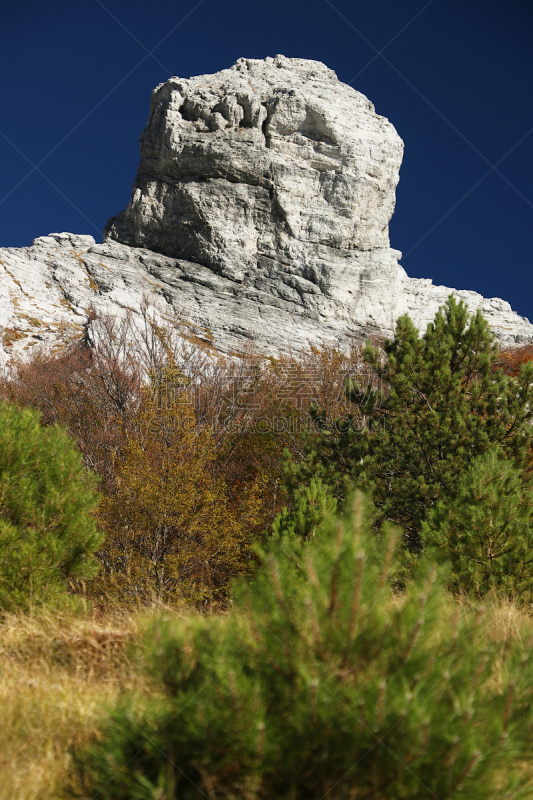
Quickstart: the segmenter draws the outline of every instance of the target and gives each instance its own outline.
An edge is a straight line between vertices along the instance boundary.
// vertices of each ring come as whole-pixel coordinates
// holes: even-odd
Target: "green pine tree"
[[[97,505],[96,478],[85,469],[81,456],[65,431],[58,426],[41,427],[39,413],[29,408],[21,409],[1,401],[0,406],[0,611],[27,610],[45,604],[67,602],[68,578],[89,578],[97,572],[97,563],[92,555],[103,539],[96,526],[92,513]]]
[[[296,489],[293,498],[293,506],[291,510],[285,508],[276,516],[272,528],[274,536],[287,535],[300,535],[306,541],[316,535],[325,521],[336,512],[337,500],[322,483],[320,478],[312,478],[309,484]]]
[[[398,320],[394,339],[385,345],[385,354],[367,345],[365,359],[372,370],[373,382],[367,387],[352,381],[349,394],[354,410],[347,418],[328,426],[324,412],[315,411],[315,418],[323,431],[310,441],[306,461],[290,466],[289,490],[293,492],[314,477],[320,477],[342,504],[356,485],[371,490],[381,518],[390,520],[402,526],[410,549],[419,549],[421,525],[428,511],[437,501],[453,497],[458,478],[473,458],[497,442],[518,471],[522,472],[530,452],[533,410],[533,364],[523,365],[518,379],[509,378],[496,369],[497,345],[480,311],[470,317],[464,304],[451,296],[421,337],[407,314]]]
[[[431,558],[438,562],[447,561],[451,564],[450,584],[454,590],[480,596],[492,589],[509,597],[531,600],[533,596],[533,488],[530,482],[525,485],[509,461],[504,458],[499,447],[492,447],[487,452],[473,460],[469,468],[462,476],[452,502],[439,501],[422,524],[422,541]]]
[[[348,516],[322,522],[321,535],[306,542],[299,536],[278,537],[263,555],[263,568],[252,583],[237,588],[234,611],[221,617],[159,618],[148,631],[143,645],[156,694],[149,697],[124,696],[91,748],[74,754],[82,795],[111,800],[230,798],[234,800],[377,800],[384,797],[399,800],[462,800],[517,800],[532,794],[521,789],[532,779],[533,661],[516,639],[505,645],[494,640],[480,614],[454,608],[441,588],[434,567],[422,567],[402,599],[393,596],[390,584],[394,567],[395,531],[385,527],[378,538],[365,522],[366,513],[361,495],[356,496]]]

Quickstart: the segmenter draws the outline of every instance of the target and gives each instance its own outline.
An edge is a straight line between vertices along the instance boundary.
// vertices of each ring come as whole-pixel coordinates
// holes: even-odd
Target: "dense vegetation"
[[[383,350],[367,346],[362,357],[371,370],[373,383],[364,387],[357,379],[353,381],[349,395],[354,411],[346,417],[328,423],[324,412],[317,408],[314,415],[324,432],[312,440],[305,461],[293,465],[289,479],[297,492],[312,475],[321,478],[341,504],[354,485],[371,490],[381,518],[391,520],[402,526],[409,549],[420,550],[420,531],[428,512],[438,502],[453,504],[459,477],[473,460],[493,445],[499,445],[502,456],[507,458],[521,477],[522,482],[527,482],[531,450],[531,420],[533,416],[533,363],[523,364],[517,377],[506,376],[496,368],[498,348],[480,311],[470,319],[466,307],[451,296],[421,337],[408,316],[399,319],[394,339],[386,343]]]
[[[102,544],[103,538],[91,513],[97,509],[96,478],[84,468],[81,456],[64,430],[58,426],[43,428],[40,423],[39,414],[30,408],[18,409],[4,401],[0,405],[0,610],[33,609],[38,606],[64,605],[68,601],[67,587],[69,579],[88,579],[97,572],[97,564],[92,554]]]
[[[399,604],[392,599],[390,580],[394,567],[395,530],[384,529],[378,539],[366,523],[362,497],[356,494],[350,513],[343,520],[327,519],[317,540],[309,543],[294,535],[277,540],[263,555],[264,565],[253,582],[236,587],[235,609],[229,618],[159,619],[146,636],[147,662],[159,696],[149,705],[130,696],[113,711],[100,743],[81,755],[79,764],[87,791],[105,798],[291,798],[395,798],[409,800],[466,796],[474,800],[517,796],[523,779],[519,767],[532,756],[533,666],[519,644],[506,648],[488,638],[486,624],[471,614],[458,615],[447,603],[433,567],[426,565]]]
[[[231,577],[253,574],[257,560],[251,543],[268,535],[271,523],[287,501],[283,472],[284,451],[302,456],[311,400],[327,405],[333,414],[343,411],[345,377],[358,368],[361,353],[354,347],[345,354],[334,347],[311,350],[302,357],[264,361],[250,349],[236,358],[215,357],[210,349],[183,339],[179,321],[168,321],[164,330],[154,310],[145,307],[143,331],[127,318],[121,321],[104,317],[93,321],[94,341],[90,346],[82,342],[62,353],[35,357],[30,362],[14,364],[2,387],[5,398],[17,404],[39,409],[45,427],[59,423],[69,429],[88,467],[99,475],[102,500],[96,517],[107,538],[98,553],[101,569],[97,578],[84,584],[88,596],[102,608],[134,606],[155,601],[161,603],[191,602],[203,608],[225,601]]]
[[[422,336],[407,317],[399,319],[392,342],[310,349],[307,353],[265,361],[251,350],[223,359],[206,342],[192,341],[182,320],[164,320],[146,305],[141,328],[129,319],[94,318],[92,341],[14,365],[1,384],[1,606],[6,630],[13,630],[12,613],[82,602],[103,625],[118,615],[151,612],[147,622],[111,623],[111,633],[75,634],[66,646],[55,627],[51,648],[28,646],[67,672],[82,659],[103,664],[117,650],[132,675],[130,683],[112,659],[117,689],[109,714],[90,713],[94,732],[67,740],[76,770],[60,770],[43,796],[170,798],[306,798],[533,797],[530,651],[533,562],[530,545],[533,517],[531,465],[533,365],[531,348],[499,351],[483,317],[451,298]],[[521,622],[516,634],[495,624],[506,607]],[[36,619],[31,642],[51,626],[46,616]],[[65,629],[95,623],[64,618]],[[485,622],[477,604],[481,599],[492,608]],[[73,641],[88,642],[78,655]]]

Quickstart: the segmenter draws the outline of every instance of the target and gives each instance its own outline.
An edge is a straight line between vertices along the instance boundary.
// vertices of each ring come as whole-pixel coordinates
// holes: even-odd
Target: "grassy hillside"
[[[35,355],[30,362],[14,364],[0,383],[8,419],[31,418],[38,449],[6,423],[0,445],[0,564],[3,596],[16,599],[0,610],[0,800],[64,798],[258,800],[273,796],[290,800],[416,800],[430,796],[459,799],[468,780],[470,798],[533,797],[533,726],[529,659],[533,644],[532,579],[533,459],[530,349],[499,353],[480,316],[471,323],[461,306],[451,301],[422,338],[405,317],[393,342],[368,348],[330,346],[269,360],[250,350],[226,359],[180,338],[178,320],[164,328],[147,307],[144,335],[108,317],[94,321],[98,345],[74,344],[61,353]],[[84,554],[91,569],[75,574],[77,510],[63,503],[68,493],[43,464],[66,465],[45,450],[54,439],[66,440],[65,448],[81,476],[91,473],[83,525],[98,528]],[[358,486],[368,492],[361,518],[353,527],[345,516]],[[385,738],[397,730],[396,748],[405,747],[402,778]],[[427,568],[440,576],[435,591],[419,577]],[[50,596],[38,602],[35,565]],[[63,505],[68,536],[56,547]],[[21,488],[31,467],[31,507]],[[395,525],[398,551],[384,546]],[[63,484],[77,497],[68,474]]]
[[[98,736],[108,708],[113,707],[125,692],[136,691],[149,702],[156,692],[143,668],[141,643],[142,633],[150,624],[151,614],[144,613],[85,620],[70,616],[8,616],[0,626],[0,767],[2,778],[0,782],[0,800],[62,800],[80,795],[88,800],[91,795],[84,795],[73,770],[71,752],[73,747],[81,749]],[[495,641],[526,643],[533,638],[533,616],[509,602],[493,602],[487,604],[487,626]],[[524,771],[531,774],[531,764],[524,764]],[[460,601],[450,597],[451,608]],[[402,598],[397,596],[392,602],[402,604]]]

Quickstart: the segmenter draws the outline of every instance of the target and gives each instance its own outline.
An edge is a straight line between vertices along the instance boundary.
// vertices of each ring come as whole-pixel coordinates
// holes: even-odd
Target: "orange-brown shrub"
[[[496,368],[501,368],[503,373],[514,377],[518,376],[522,364],[533,361],[533,345],[524,345],[514,348],[500,348],[498,354],[498,358],[495,365]]]
[[[100,554],[105,576],[115,582],[115,597],[221,597],[231,575],[251,569],[250,541],[268,530],[275,515],[287,501],[283,477],[284,451],[302,457],[312,426],[309,410],[314,402],[333,419],[345,413],[345,378],[363,369],[360,348],[355,344],[344,349],[332,344],[267,359],[250,346],[234,357],[215,353],[210,344],[183,338],[184,324],[180,317],[162,319],[155,308],[145,303],[139,317],[92,316],[91,335],[60,354],[38,354],[28,362],[15,362],[0,388],[0,393],[13,401],[41,410],[43,424],[63,423],[75,439],[87,465],[100,474],[104,496],[100,519],[109,537]],[[161,579],[153,536],[160,536],[162,517],[149,534],[144,524],[134,533],[133,518],[166,513],[174,503],[173,520],[167,540],[173,543],[164,559],[167,578]],[[165,426],[170,418],[176,422],[194,419],[194,437],[184,432],[169,444],[164,458],[176,460],[174,477],[161,475]],[[205,555],[226,524],[229,543],[224,566]],[[142,512],[139,499],[144,486],[152,497]],[[239,564],[233,563],[228,550],[241,553]],[[105,594],[102,579],[93,593]],[[206,517],[206,507],[222,512]],[[204,531],[211,527],[211,546]],[[210,564],[207,570],[200,569],[199,563]],[[217,501],[206,505],[207,495]],[[141,581],[142,572],[151,579]]]

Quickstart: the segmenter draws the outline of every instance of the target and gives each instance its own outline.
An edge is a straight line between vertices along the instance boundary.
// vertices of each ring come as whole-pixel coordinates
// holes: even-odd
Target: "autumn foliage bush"
[[[208,428],[197,425],[194,409],[186,397],[174,396],[168,404],[161,405],[149,386],[142,392],[141,403],[123,449],[115,464],[116,472],[115,486],[103,499],[97,516],[108,537],[100,554],[104,569],[90,591],[104,597],[115,596],[123,603],[157,601],[161,603],[174,603],[183,600],[199,604],[223,599],[227,593],[230,578],[252,574],[254,562],[251,546],[253,539],[261,533],[265,524],[261,497],[262,483],[259,478],[246,486],[236,502],[232,500],[225,482],[216,472],[214,438]]]
[[[103,603],[177,602],[183,599],[202,604],[225,598],[230,577],[253,572],[252,542],[267,535],[275,516],[287,502],[284,472],[285,452],[301,459],[313,402],[329,409],[332,418],[344,411],[346,376],[360,368],[360,350],[355,344],[344,350],[336,346],[310,347],[305,353],[265,359],[250,346],[229,358],[215,353],[210,345],[183,335],[188,330],[179,316],[163,319],[156,308],[145,302],[136,318],[127,314],[120,318],[92,314],[91,334],[62,352],[37,354],[30,361],[13,363],[0,388],[0,394],[17,404],[39,409],[44,426],[62,423],[75,440],[87,467],[98,473],[103,499],[98,517],[107,537],[98,555],[103,568],[99,578],[88,586],[89,594]]]
[[[355,341],[309,348],[304,352],[265,359],[250,346],[230,357],[215,353],[211,341],[192,337],[180,316],[167,317],[145,302],[137,315],[114,317],[93,314],[89,335],[60,354],[39,354],[27,362],[14,363],[0,390],[11,402],[39,409],[44,425],[63,424],[75,439],[87,466],[98,474],[103,497],[98,519],[108,538],[99,553],[103,573],[87,589],[102,602],[189,602],[208,604],[226,599],[230,578],[254,572],[253,543],[270,535],[272,523],[290,525],[305,538],[314,536],[327,509],[340,508],[355,484],[372,488],[379,518],[397,521],[415,550],[419,550],[421,521],[437,500],[454,498],[459,474],[493,441],[501,441],[525,475],[531,465],[529,393],[531,346],[499,351],[481,315],[469,319],[466,308],[450,299],[421,338],[408,317],[399,320],[395,340],[384,347],[361,349]]]
[[[141,385],[141,365],[130,355],[123,337],[127,331],[115,320],[109,318],[102,321],[108,337],[102,337],[99,346],[93,347],[84,342],[75,341],[64,353],[40,353],[30,360],[13,363],[0,389],[0,393],[9,401],[39,409],[43,425],[62,424],[75,440],[87,466],[99,475],[104,486],[113,484],[113,459],[123,445],[125,432],[137,404]]]
[[[516,377],[520,374],[520,370],[522,365],[533,361],[533,345],[523,345],[515,348],[500,348],[494,365],[495,369],[501,369],[504,374]]]

